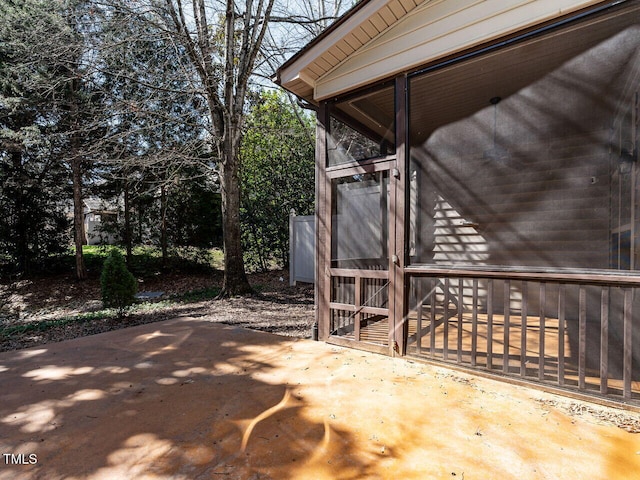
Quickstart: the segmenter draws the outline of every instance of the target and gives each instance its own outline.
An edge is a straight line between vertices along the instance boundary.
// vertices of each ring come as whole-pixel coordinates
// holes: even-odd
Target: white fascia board
[[[314,99],[321,100],[374,82],[458,52],[601,2],[597,0],[513,0],[506,2],[502,0],[443,0],[428,3],[413,10],[392,27],[363,48],[351,55],[340,64],[315,82]]]
[[[301,79],[307,83],[302,77],[301,72],[319,57],[338,43],[339,41],[389,3],[389,0],[371,0],[351,17],[302,55],[290,65],[280,71],[280,81],[283,86],[297,79]],[[315,81],[308,84],[314,88]]]

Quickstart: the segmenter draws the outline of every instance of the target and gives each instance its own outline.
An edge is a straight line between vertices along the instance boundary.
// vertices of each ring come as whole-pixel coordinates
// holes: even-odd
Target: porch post
[[[316,165],[315,172],[316,192],[315,215],[316,248],[315,255],[315,304],[316,308],[315,317],[318,327],[318,339],[324,341],[328,338],[330,331],[330,311],[329,307],[330,297],[330,277],[327,272],[330,267],[330,258],[331,234],[330,227],[331,221],[330,188],[330,184],[326,174],[326,131],[328,124],[328,110],[326,102],[322,102],[317,112],[315,161]]]
[[[405,74],[396,78],[395,84],[396,126],[396,167],[391,176],[392,189],[391,196],[391,212],[392,224],[394,228],[390,248],[391,257],[389,273],[392,292],[389,292],[390,303],[389,342],[392,355],[404,355],[407,333],[407,325],[404,320],[407,300],[404,271],[406,263],[405,233],[406,229],[405,217],[406,211],[406,189],[408,181],[406,163],[407,115],[407,78]]]

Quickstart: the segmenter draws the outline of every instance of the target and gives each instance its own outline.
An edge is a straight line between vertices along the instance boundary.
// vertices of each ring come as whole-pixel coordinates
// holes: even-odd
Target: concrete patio
[[[569,415],[552,404],[569,404],[570,400],[535,390],[471,376],[454,371],[305,340],[299,340],[206,322],[206,318],[182,318],[0,355],[0,479],[188,479],[231,478],[318,479],[393,478],[478,479],[501,478],[536,479],[635,479],[640,473],[640,436],[586,417]]]

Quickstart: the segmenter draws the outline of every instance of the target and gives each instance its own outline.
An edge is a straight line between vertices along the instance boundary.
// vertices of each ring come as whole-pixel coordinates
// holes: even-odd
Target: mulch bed
[[[46,328],[36,328],[0,336],[0,351],[16,350],[178,317],[197,317],[207,321],[223,323],[256,329],[282,335],[309,338],[314,320],[313,285],[303,284],[293,287],[288,284],[288,273],[284,271],[250,274],[250,282],[257,292],[251,296],[212,300],[180,300],[152,305],[121,318],[113,316],[108,318],[72,320],[77,316],[101,309],[99,279],[91,278],[84,282],[76,282],[72,276],[66,275],[0,284],[0,327],[27,325],[34,322],[46,322]],[[221,275],[188,275],[175,273],[146,278],[139,283],[139,291],[161,291],[165,293],[164,298],[177,298],[191,292],[220,287],[222,279]]]

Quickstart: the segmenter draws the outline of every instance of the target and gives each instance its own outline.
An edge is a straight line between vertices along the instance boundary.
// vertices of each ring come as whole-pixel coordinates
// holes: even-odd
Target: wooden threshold
[[[354,339],[349,339],[348,337],[331,335],[327,338],[326,342],[330,344],[360,350],[367,351],[372,353],[376,353],[389,356],[389,347],[371,343],[361,341],[357,341]]]

